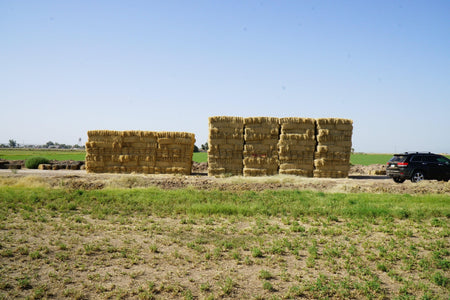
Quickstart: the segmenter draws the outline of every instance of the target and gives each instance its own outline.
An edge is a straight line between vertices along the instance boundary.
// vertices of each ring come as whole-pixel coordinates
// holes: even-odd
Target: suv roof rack
[[[415,151],[417,152],[406,152],[404,153],[405,155],[410,154],[435,154],[431,152],[419,152]]]

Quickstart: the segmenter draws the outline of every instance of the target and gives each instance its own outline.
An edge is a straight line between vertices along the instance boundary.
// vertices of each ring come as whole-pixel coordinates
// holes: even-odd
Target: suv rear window
[[[393,156],[390,160],[390,162],[404,162],[406,160],[407,156],[405,155],[397,155]]]
[[[424,157],[419,155],[415,155],[411,158],[411,162],[420,162],[424,160],[423,157],[424,159]],[[427,161],[426,157],[425,157],[425,161]]]

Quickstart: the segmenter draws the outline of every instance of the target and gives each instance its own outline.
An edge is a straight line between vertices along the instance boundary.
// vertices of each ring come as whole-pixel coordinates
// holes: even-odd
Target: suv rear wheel
[[[414,172],[411,178],[411,182],[412,182],[416,183],[421,181],[425,179],[425,177],[422,171],[414,171]]]
[[[398,183],[402,183],[406,180],[404,178],[394,177],[393,178],[394,182]]]

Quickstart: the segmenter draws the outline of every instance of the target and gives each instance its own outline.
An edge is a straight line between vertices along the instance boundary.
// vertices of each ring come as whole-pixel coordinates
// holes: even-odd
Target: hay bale
[[[279,126],[279,118],[273,117],[248,117],[244,119],[244,124],[246,127],[250,127],[255,128],[259,126],[263,127],[272,126]],[[257,126],[253,126],[256,125],[258,125]]]
[[[272,176],[277,174],[279,170],[275,169],[271,169],[263,168],[265,169],[254,168],[250,168],[244,167],[243,171],[243,175],[247,177],[251,177],[268,176]]]
[[[279,174],[288,175],[292,175],[304,177],[313,177],[313,170],[295,169],[280,169],[279,172]]]
[[[39,164],[38,169],[41,170],[51,170],[51,166],[53,165],[50,164]]]

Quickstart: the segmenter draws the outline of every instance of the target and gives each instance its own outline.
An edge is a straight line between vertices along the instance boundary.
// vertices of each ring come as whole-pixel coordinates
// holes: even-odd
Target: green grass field
[[[75,190],[59,188],[0,187],[0,298],[117,299],[349,299],[447,299],[450,287],[450,199],[448,195],[368,194],[342,194],[302,191],[288,191],[238,192],[194,189],[162,190],[157,188],[137,189]]]
[[[57,160],[62,161],[67,160],[84,161],[86,154],[84,150],[55,150],[53,149],[49,150],[41,149],[37,150],[33,149],[0,149],[0,159],[13,160],[25,160],[32,157],[38,157],[36,156],[44,157],[50,160]]]
[[[22,149],[0,149],[0,159],[15,160],[25,160],[31,157],[37,156],[41,156],[51,160],[75,160],[80,161],[85,160],[85,150],[44,150]],[[385,164],[392,156],[392,154],[363,154],[357,153],[351,155],[350,163],[355,165],[358,164],[364,165],[377,164]],[[207,162],[207,152],[199,152],[193,154],[193,161],[198,162]]]
[[[381,164],[385,164],[391,159],[393,155],[391,154],[361,154],[357,153],[359,154],[352,154],[350,159],[350,163],[354,165],[362,165]]]

